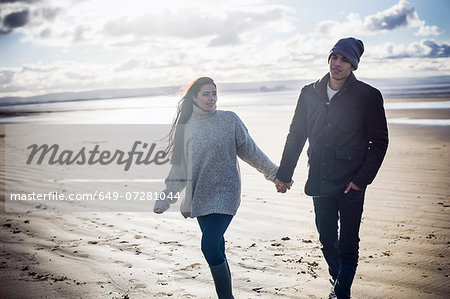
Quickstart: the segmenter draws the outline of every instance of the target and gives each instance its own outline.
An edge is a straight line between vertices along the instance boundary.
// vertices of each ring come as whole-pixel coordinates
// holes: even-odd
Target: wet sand
[[[178,213],[155,215],[150,213],[65,213],[47,210],[26,213],[1,213],[0,292],[3,298],[216,298],[208,267],[200,252],[200,232],[195,220],[186,220]],[[447,298],[450,291],[450,186],[449,127],[402,125],[390,125],[390,146],[384,163],[374,183],[368,187],[361,229],[360,260],[353,288],[353,298]],[[315,227],[311,199],[302,192],[307,173],[305,154],[301,155],[294,177],[295,184],[287,194],[277,194],[272,183],[267,181],[255,170],[241,161],[242,181],[242,203],[226,234],[228,259],[232,273],[235,298],[326,298],[330,289],[325,261],[322,257]],[[242,118],[254,139],[275,163],[279,163],[292,112],[257,112],[236,108],[235,112]],[[407,112],[395,111],[395,117],[427,117],[444,118],[446,111],[427,110],[422,112]],[[2,191],[1,210],[4,205],[4,196]]]

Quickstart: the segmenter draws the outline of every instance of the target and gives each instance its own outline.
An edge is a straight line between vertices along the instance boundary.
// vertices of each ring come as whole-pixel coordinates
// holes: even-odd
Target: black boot
[[[231,281],[231,273],[227,259],[225,259],[225,261],[227,268],[230,279]]]
[[[226,260],[222,263],[214,266],[210,266],[210,268],[213,278],[215,285],[216,291],[219,299],[233,299],[231,281],[231,277],[228,266]]]

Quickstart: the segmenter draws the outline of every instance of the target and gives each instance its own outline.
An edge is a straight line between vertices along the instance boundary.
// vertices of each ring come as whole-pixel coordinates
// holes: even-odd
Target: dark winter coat
[[[300,95],[285,146],[277,177],[281,182],[290,182],[299,157],[306,141],[309,140],[309,147],[307,151],[309,168],[309,173],[305,188],[305,193],[312,196],[329,196],[343,191],[350,180],[359,187],[364,188],[373,181],[380,167],[386,153],[388,144],[388,133],[382,95],[378,90],[360,81],[351,73],[342,87],[329,102],[327,94],[328,74],[315,83],[305,86],[301,91]]]

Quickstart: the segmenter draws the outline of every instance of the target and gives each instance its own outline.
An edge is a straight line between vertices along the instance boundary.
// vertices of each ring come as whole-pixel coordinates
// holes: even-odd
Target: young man
[[[364,48],[362,41],[354,38],[345,38],[338,41],[332,49],[328,58],[329,72],[320,80],[302,88],[285,146],[276,181],[277,190],[284,193],[290,188],[292,176],[305,142],[309,141],[308,155],[309,173],[304,192],[313,197],[316,224],[324,256],[328,264],[333,286],[330,298],[350,298],[350,290],[358,262],[359,232],[366,186],[373,181],[383,161],[388,145],[388,133],[382,95],[378,90],[356,79],[353,72],[357,67]]]

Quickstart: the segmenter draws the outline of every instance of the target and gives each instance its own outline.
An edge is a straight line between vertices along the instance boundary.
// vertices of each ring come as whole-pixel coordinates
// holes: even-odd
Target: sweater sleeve
[[[281,181],[287,183],[292,181],[292,177],[300,155],[307,139],[306,111],[305,96],[305,87],[301,92],[297,104],[294,116],[292,120],[282,156],[279,169],[276,177]]]
[[[180,192],[186,187],[187,179],[187,174],[186,170],[185,163],[182,163],[178,164],[173,164],[167,177],[165,180],[165,184],[166,188],[161,192],[164,193],[165,198],[172,198],[168,195],[171,193],[174,194],[178,192]]]
[[[365,129],[369,142],[369,147],[365,158],[362,165],[353,179],[353,181],[359,188],[364,188],[373,181],[381,165],[386,153],[388,145],[388,131],[382,96],[380,92],[376,90],[376,94],[371,96],[366,111]]]
[[[274,181],[275,179],[278,166],[272,162],[256,144],[249,134],[247,129],[244,124],[236,114],[234,114],[236,119],[235,124],[235,134],[236,140],[237,156],[253,167],[264,175],[267,180]]]

